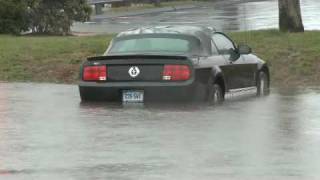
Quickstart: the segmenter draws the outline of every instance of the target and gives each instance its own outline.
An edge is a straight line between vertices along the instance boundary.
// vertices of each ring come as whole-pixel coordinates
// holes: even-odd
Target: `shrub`
[[[28,30],[28,23],[27,12],[28,8],[26,2],[23,0],[0,0],[0,33],[7,33],[18,34],[22,31],[24,31]]]
[[[88,20],[92,11],[86,0],[0,0],[0,33],[11,33],[18,34],[24,31],[33,30],[31,31],[35,33],[56,34],[70,34],[70,28],[74,21],[84,21]]]
[[[84,21],[88,20],[90,16],[91,10],[90,6],[87,4],[86,0],[53,0],[55,1],[49,0],[32,0],[29,4],[30,8],[29,15],[31,20],[30,27],[33,32],[42,33],[62,34],[66,34],[70,33],[70,28],[74,21]]]

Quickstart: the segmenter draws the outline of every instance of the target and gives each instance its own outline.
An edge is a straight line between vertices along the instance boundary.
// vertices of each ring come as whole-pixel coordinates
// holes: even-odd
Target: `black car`
[[[268,93],[269,89],[269,70],[267,65],[263,60],[252,54],[251,49],[245,45],[241,45],[237,46],[228,36],[211,28],[194,26],[157,26],[153,27],[145,27],[126,31],[119,34],[114,38],[103,56],[88,58],[81,67],[79,88],[82,101],[97,100],[132,102],[140,102],[156,100],[161,101],[165,100],[174,101],[188,100],[191,101],[206,101],[212,104],[221,103],[227,93],[243,90],[257,89],[257,95],[264,95]]]

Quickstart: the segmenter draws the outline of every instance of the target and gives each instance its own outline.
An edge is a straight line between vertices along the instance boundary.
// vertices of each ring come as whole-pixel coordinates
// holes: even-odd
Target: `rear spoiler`
[[[125,59],[168,59],[183,60],[187,60],[188,58],[189,57],[180,55],[182,56],[163,55],[107,55],[109,56],[104,56],[88,57],[87,60],[90,61],[108,60]]]

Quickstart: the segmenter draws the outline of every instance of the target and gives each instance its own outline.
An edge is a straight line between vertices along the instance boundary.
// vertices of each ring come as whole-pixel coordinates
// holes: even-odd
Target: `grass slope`
[[[70,83],[75,82],[78,76],[79,64],[86,59],[87,56],[92,56],[103,53],[112,37],[112,35],[88,37],[56,37],[52,36],[48,37],[42,36],[38,37],[28,36],[20,37],[1,35],[0,38],[0,80],[5,81],[26,81]]]
[[[4,35],[0,35],[0,81],[24,81],[45,82],[68,83],[76,83],[78,76],[79,65],[85,60],[87,56],[95,56],[103,53],[112,37],[112,35],[106,35],[87,37],[39,37],[29,36],[19,37]],[[266,31],[240,32],[229,33],[239,43],[245,42],[253,48],[255,53],[268,62],[270,66],[273,84],[278,86],[297,85],[320,85],[319,76],[320,78],[320,32],[314,31],[306,32],[302,34],[287,34],[272,30]]]
[[[286,33],[282,33],[275,30],[271,30],[267,31],[240,32],[231,33],[231,36],[238,42],[244,42],[252,47],[254,52],[269,63],[273,84],[283,86],[316,85],[320,85],[320,80],[319,82],[320,74],[320,31],[311,31],[303,33],[294,33],[290,34]]]

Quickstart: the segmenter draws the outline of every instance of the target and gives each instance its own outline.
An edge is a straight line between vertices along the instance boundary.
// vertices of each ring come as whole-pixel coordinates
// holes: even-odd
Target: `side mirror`
[[[252,53],[252,49],[247,45],[239,45],[238,48],[238,53],[241,54],[248,54]]]

